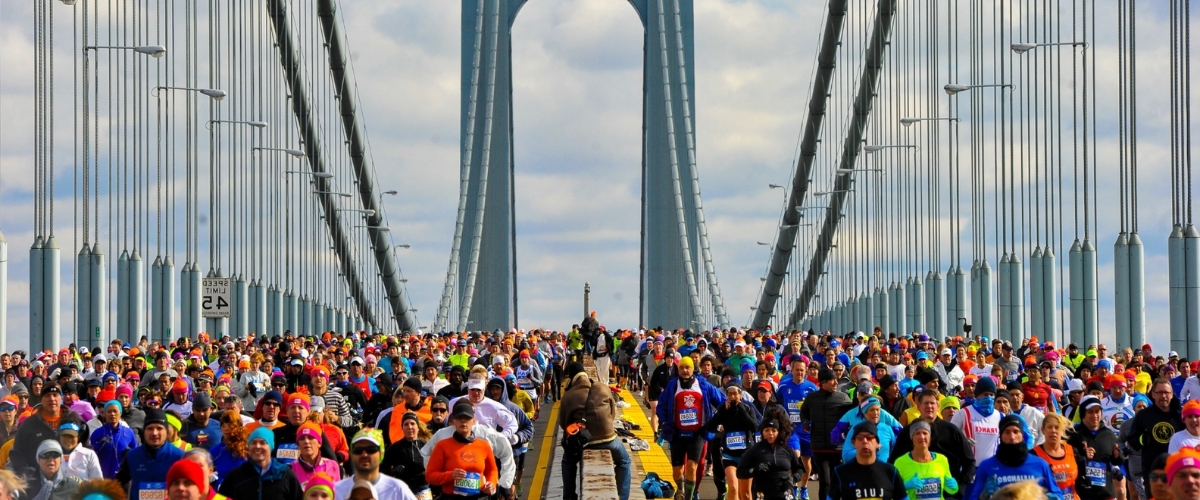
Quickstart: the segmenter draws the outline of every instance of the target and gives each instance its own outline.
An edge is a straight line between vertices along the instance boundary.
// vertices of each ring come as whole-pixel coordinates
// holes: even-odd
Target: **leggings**
[[[836,467],[842,463],[841,453],[835,450],[831,451],[825,450],[820,451],[814,451],[812,459],[813,469],[818,475],[819,492],[823,495],[829,491],[832,472]]]

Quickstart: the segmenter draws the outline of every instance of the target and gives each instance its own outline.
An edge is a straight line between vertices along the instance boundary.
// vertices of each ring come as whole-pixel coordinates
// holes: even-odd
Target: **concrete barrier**
[[[611,452],[607,450],[585,450],[583,461],[583,483],[580,496],[580,500],[618,500],[618,494]]]

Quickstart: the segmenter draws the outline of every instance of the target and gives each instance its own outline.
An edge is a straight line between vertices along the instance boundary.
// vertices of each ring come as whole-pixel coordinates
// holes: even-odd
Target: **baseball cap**
[[[467,386],[468,390],[485,390],[487,382],[481,379],[472,379],[468,381]]]
[[[454,405],[450,417],[451,419],[464,417],[475,418],[475,410],[469,403],[461,401]]]

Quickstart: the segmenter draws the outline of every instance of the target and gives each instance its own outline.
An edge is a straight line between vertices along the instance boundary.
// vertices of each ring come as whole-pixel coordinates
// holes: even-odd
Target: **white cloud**
[[[628,3],[617,0],[532,1],[525,5],[514,26],[513,48],[518,269],[521,326],[566,327],[580,319],[582,283],[591,282],[594,307],[608,326],[634,326],[638,320],[642,26]],[[768,254],[756,241],[773,241],[783,194],[767,183],[787,184],[794,167],[797,138],[803,126],[819,32],[824,22],[823,2],[781,2],[777,0],[708,0],[696,3],[696,109],[699,170],[713,256],[730,319],[740,324],[756,301]],[[431,323],[441,295],[458,201],[460,2],[393,1],[340,3],[352,51],[363,122],[367,126],[379,189],[400,191],[384,200],[394,242],[413,245],[399,254],[409,293],[424,325]],[[0,204],[0,226],[10,242],[9,331],[23,337],[27,322],[27,250],[32,240],[32,56],[31,11],[26,4],[0,4]],[[1165,240],[1170,225],[1168,117],[1168,63],[1166,17],[1163,6],[1140,4],[1139,9],[1140,230],[1146,245],[1147,319],[1152,341],[1166,344]],[[1110,41],[1116,17],[1103,10],[1097,52],[1100,61],[1099,230],[1102,338],[1112,338],[1111,245],[1116,233],[1115,131],[1115,46]],[[72,238],[71,105],[67,78],[57,85],[56,154],[58,159],[57,222],[64,249],[78,245]],[[840,86],[826,122],[828,144],[840,147],[850,92]],[[59,76],[70,77],[69,32],[65,14],[57,18],[56,61]],[[935,110],[945,106],[939,83],[920,73],[920,84],[934,87],[904,109],[924,109],[924,99],[937,98]],[[858,55],[842,62],[856,80]],[[950,218],[941,214],[942,234],[949,236]],[[869,233],[869,244],[896,244]],[[290,235],[279,246],[294,244],[305,235]],[[829,188],[830,178],[819,178],[816,187]],[[994,123],[989,106],[981,120]],[[995,248],[989,225],[988,254]],[[1070,229],[1070,201],[1063,216]],[[963,231],[971,229],[965,206]],[[168,59],[183,51],[172,46]],[[886,126],[873,120],[872,132]],[[120,252],[105,241],[107,253]],[[319,276],[335,277],[325,268]]]

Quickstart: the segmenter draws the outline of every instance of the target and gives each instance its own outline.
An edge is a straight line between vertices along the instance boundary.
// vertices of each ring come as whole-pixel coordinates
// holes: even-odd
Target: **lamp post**
[[[837,169],[836,174],[840,176],[849,174],[855,172],[881,172],[885,171],[881,168],[862,168],[860,169]]]
[[[158,90],[176,90],[193,91],[209,97],[216,101],[220,101],[229,95],[224,90],[207,88],[182,87],[168,86],[157,86],[154,90],[156,96]]]
[[[863,145],[863,151],[868,154],[872,154],[876,152],[880,151],[884,149],[895,148],[910,148],[915,149],[919,148],[915,145]]]
[[[375,215],[375,210],[369,209],[335,209],[339,212],[349,212],[362,213],[369,217]]]
[[[1021,43],[1013,43],[1010,48],[1019,55],[1039,47],[1058,46],[1082,46],[1086,48],[1089,45],[1085,42],[1060,42],[1048,43],[1025,42]]]
[[[260,121],[236,120],[210,120],[206,123],[206,127],[216,124],[224,123],[227,124],[243,124],[262,129],[269,126],[268,122]]]
[[[301,150],[288,148],[262,147],[252,147],[251,149],[254,151],[270,151],[283,152],[291,156],[298,158],[302,158],[305,156],[305,152]]]
[[[149,55],[154,58],[161,58],[166,54],[167,50],[164,46],[158,45],[136,46],[88,46],[84,47],[84,50],[96,50],[100,49],[119,50],[131,50],[142,54]]]
[[[957,84],[946,84],[943,88],[948,95],[952,95],[969,90],[981,88],[1010,88],[1014,87],[1010,84],[977,84],[973,85]]]
[[[310,175],[316,178],[327,179],[334,177],[334,174],[327,172],[314,172],[298,171],[292,170],[294,171],[285,171],[285,173],[291,174]]]
[[[927,121],[959,121],[959,118],[955,117],[942,117],[920,118],[906,117],[900,119],[900,124],[906,126],[910,126],[915,123]]]

